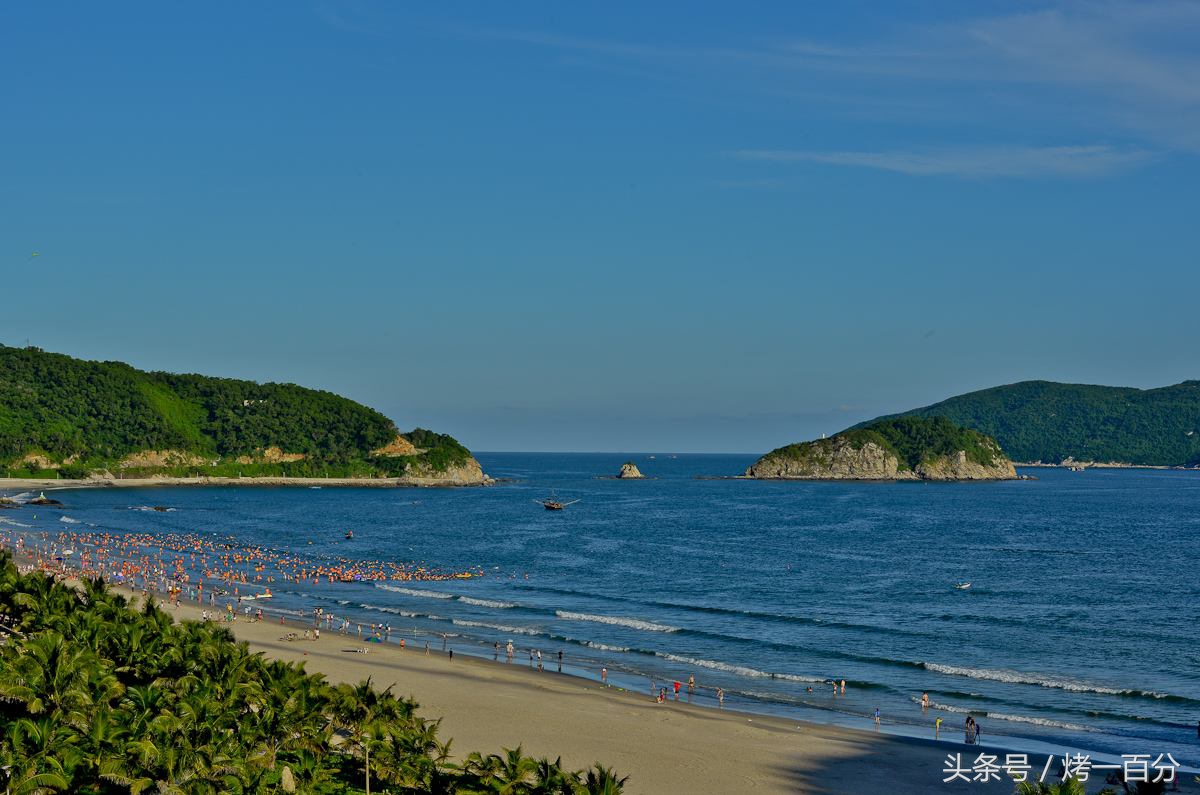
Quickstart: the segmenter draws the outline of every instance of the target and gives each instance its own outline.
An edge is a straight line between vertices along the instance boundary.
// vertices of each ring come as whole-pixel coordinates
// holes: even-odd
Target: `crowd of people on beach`
[[[150,583],[169,583],[162,589],[201,602],[215,591],[242,597],[269,598],[273,584],[319,585],[352,582],[422,582],[467,579],[484,575],[481,568],[447,572],[424,564],[316,555],[307,556],[239,542],[232,537],[189,533],[130,533],[66,530],[57,533],[41,532],[31,544],[22,533],[7,541],[19,554],[28,554],[38,566],[68,563],[82,574],[133,587]]]

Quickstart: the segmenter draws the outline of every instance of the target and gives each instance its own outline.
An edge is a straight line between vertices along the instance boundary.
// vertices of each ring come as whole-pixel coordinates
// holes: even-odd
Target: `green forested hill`
[[[262,384],[242,380],[139,371],[124,363],[87,361],[30,348],[0,347],[0,464],[12,470],[44,468],[47,462],[62,466],[61,474],[74,476],[109,467],[134,452],[170,450],[189,453],[186,463],[179,455],[167,466],[224,475],[226,469],[247,475],[343,475],[402,474],[409,463],[439,470],[468,459],[471,454],[451,437],[419,429],[404,436],[425,453],[386,457],[371,454],[398,436],[393,422],[379,412],[333,393],[286,384]],[[262,452],[274,447],[298,460],[269,460]],[[31,456],[41,463],[24,462]]]
[[[879,418],[886,419],[901,416],[942,417],[994,437],[1015,461],[1059,462],[1068,457],[1079,461],[1118,462],[1141,465],[1180,466],[1200,466],[1200,381],[1187,381],[1173,386],[1144,390],[1133,388],[1069,384],[1044,381],[1028,381],[964,394],[927,407]],[[855,427],[865,427],[877,419]]]

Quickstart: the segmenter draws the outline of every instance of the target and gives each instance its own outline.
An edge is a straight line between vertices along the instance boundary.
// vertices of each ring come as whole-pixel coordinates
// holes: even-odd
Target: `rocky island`
[[[633,462],[628,461],[621,465],[620,471],[616,477],[619,479],[642,479],[645,477]]]
[[[903,480],[952,481],[1001,480],[1018,478],[1014,467],[994,439],[976,431],[960,427],[942,417],[928,418],[905,417],[847,430],[828,438],[788,445],[767,453],[746,470],[745,477],[762,479],[898,481]]]
[[[402,434],[392,420],[375,410],[334,393],[292,385],[138,370],[124,363],[86,361],[33,348],[0,347],[0,477],[17,478],[32,486],[34,481],[124,485],[152,483],[236,483],[443,486],[481,485],[490,481],[468,449],[451,436],[419,428]]]

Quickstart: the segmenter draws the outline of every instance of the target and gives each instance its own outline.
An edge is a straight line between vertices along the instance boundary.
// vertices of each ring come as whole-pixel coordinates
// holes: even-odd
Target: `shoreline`
[[[946,754],[961,753],[967,766],[979,753],[1004,754],[997,745],[972,746],[711,707],[671,700],[659,705],[650,696],[567,673],[531,668],[518,657],[512,664],[460,652],[452,658],[440,650],[371,643],[334,632],[323,632],[320,641],[283,639],[312,623],[287,617],[285,624],[274,620],[220,622],[254,650],[274,659],[302,663],[309,672],[323,674],[329,682],[357,682],[370,676],[374,685],[417,699],[423,717],[441,721],[441,737],[454,740],[451,757],[459,760],[471,751],[495,752],[520,745],[530,756],[561,756],[565,765],[578,769],[598,761],[629,777],[626,793],[689,792],[698,795],[720,795],[752,789],[762,792],[847,792],[879,789],[926,794],[959,791],[1009,793],[1014,788],[1010,780],[943,784]],[[200,620],[203,607],[182,599],[178,608],[163,608],[178,620]],[[1039,771],[1046,756],[1030,754]],[[109,586],[126,595],[137,595],[124,586]]]
[[[449,640],[450,655],[436,648],[436,634],[394,632],[413,641],[405,650],[396,643],[379,644],[326,629],[320,640],[287,639],[314,625],[313,621],[263,605],[265,620],[251,621],[235,611],[236,620],[219,622],[254,651],[273,659],[303,664],[308,672],[322,674],[330,683],[372,681],[374,685],[416,699],[423,717],[441,722],[440,737],[455,740],[450,758],[460,760],[473,750],[488,753],[521,746],[527,755],[561,757],[568,767],[582,769],[597,761],[630,778],[626,793],[688,792],[703,795],[744,791],[824,793],[883,790],[926,794],[950,791],[1012,792],[1011,779],[944,783],[947,760],[958,753],[968,770],[981,753],[1004,760],[1007,753],[1025,753],[1036,774],[1047,766],[1047,750],[1015,747],[988,736],[981,745],[967,745],[954,739],[962,729],[946,724],[947,740],[892,733],[889,726],[900,726],[884,716],[882,728],[861,728],[697,704],[677,698],[660,705],[646,692],[602,684],[595,675],[569,660],[556,672],[551,657],[543,670],[526,665],[520,653],[512,662],[499,655],[491,661],[474,646]],[[204,610],[216,617],[225,611],[182,598],[177,605],[167,604],[161,609],[176,620],[200,620]],[[131,599],[131,607],[144,603],[136,590],[107,581],[109,588]],[[41,567],[46,574],[78,581],[78,570]],[[1181,773],[1182,792],[1196,792],[1191,773]],[[37,568],[32,557],[12,551],[23,568]],[[1076,748],[1053,748],[1052,775],[1063,754]],[[1093,778],[1087,790],[1094,793],[1104,786],[1102,778]],[[150,597],[160,601],[162,595],[151,590]]]
[[[1024,462],[1014,462],[1014,467],[1037,468],[1070,469],[1134,469],[1180,471],[1200,471],[1200,466],[1192,467],[1180,465],[1143,465],[1118,462],[1077,462],[1073,465],[1060,463]]]
[[[236,478],[228,477],[180,477],[161,476],[145,478],[118,478],[52,479],[0,478],[0,490],[24,491],[99,488],[141,488],[165,486],[188,486],[192,487],[217,486],[352,488],[465,488],[493,485],[496,481],[489,477],[477,482],[466,482],[454,479],[412,478],[310,478],[269,476]]]

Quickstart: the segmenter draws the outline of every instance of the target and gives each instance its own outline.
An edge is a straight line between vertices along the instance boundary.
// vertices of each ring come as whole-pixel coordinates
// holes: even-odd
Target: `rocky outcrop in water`
[[[625,462],[621,467],[620,471],[616,477],[619,479],[642,479],[645,477],[633,462]]]

